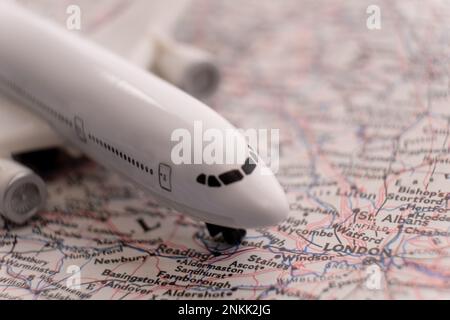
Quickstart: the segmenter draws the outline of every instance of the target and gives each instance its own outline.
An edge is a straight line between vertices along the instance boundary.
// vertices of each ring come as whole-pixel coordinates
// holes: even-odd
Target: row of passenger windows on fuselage
[[[138,161],[126,154],[114,147],[100,139],[96,137],[91,134],[88,134],[88,138],[95,143],[118,157],[144,172],[149,173],[153,176],[153,169],[151,169],[147,166]]]
[[[39,109],[49,114],[56,119],[67,126],[72,128],[73,126],[73,122],[63,115],[42,102],[32,95],[19,86],[12,82],[8,81],[4,81],[9,87],[19,95],[27,99],[37,106],[39,107]]]
[[[221,187],[223,183],[223,185],[227,185],[243,180],[244,176],[240,170],[234,169],[221,174],[216,177],[215,175],[211,175],[201,174],[198,176],[196,181],[200,184],[209,186],[210,187]],[[241,167],[242,171],[247,175],[250,175],[255,169],[257,165],[257,158],[255,154],[253,158],[247,158],[245,162]]]
[[[19,86],[14,83],[10,81],[4,80],[3,82],[19,95],[27,99],[39,107],[43,111],[52,116],[64,124],[71,128],[73,127],[73,123],[66,117],[60,113],[53,109],[48,106],[26,91]],[[154,171],[147,166],[138,161],[126,154],[120,151],[116,148],[108,144],[94,136],[90,134],[88,134],[89,139],[105,149],[119,157],[123,160],[128,162],[132,165],[141,170],[152,175]]]

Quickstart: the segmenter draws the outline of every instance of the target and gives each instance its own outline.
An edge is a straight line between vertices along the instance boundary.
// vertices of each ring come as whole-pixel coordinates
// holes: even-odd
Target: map
[[[77,160],[58,169],[47,179],[50,196],[47,208],[27,225],[20,227],[6,223],[0,234],[0,299],[450,299],[450,81],[449,77],[450,37],[450,4],[443,1],[347,1],[247,0],[238,2],[222,0],[198,0],[193,2],[179,23],[176,34],[179,39],[210,51],[218,58],[222,72],[222,84],[217,94],[205,101],[239,128],[280,128],[280,168],[276,175],[288,195],[291,211],[287,220],[275,227],[250,230],[241,245],[231,246],[209,236],[204,224],[161,206],[149,196],[118,176],[87,160]],[[370,28],[368,8],[374,5],[379,9],[379,27]]]

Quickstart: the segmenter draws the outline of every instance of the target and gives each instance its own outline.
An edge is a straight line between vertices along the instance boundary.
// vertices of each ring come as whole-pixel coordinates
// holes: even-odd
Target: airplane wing
[[[51,128],[45,121],[22,107],[17,105],[17,103],[4,96],[0,96],[0,157],[7,158],[14,154],[16,154],[54,147],[63,146],[63,141]]]
[[[81,28],[78,32],[142,67],[150,66],[154,57],[154,46],[149,33],[157,31],[171,32],[179,16],[188,4],[189,0],[167,0],[161,1],[139,0],[72,0],[68,1],[40,0],[16,0],[22,5],[65,26],[69,15],[66,8],[71,5],[76,5],[80,8],[81,18]],[[0,95],[0,157],[8,157],[14,154],[38,150],[47,148],[63,146],[64,142],[45,121],[8,98]]]
[[[185,10],[191,0],[95,0],[72,0],[68,1],[40,0],[18,0],[18,2],[33,11],[49,18],[66,27],[71,13],[69,7],[76,6],[80,9],[80,30],[71,30],[81,34],[142,67],[150,66],[154,57],[154,42],[151,37],[152,33],[157,32],[171,33],[179,17]]]

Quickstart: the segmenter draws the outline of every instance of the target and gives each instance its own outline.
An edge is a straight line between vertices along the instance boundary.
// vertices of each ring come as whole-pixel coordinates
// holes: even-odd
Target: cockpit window
[[[215,176],[211,175],[208,178],[208,186],[211,187],[220,187],[221,185],[217,178]]]
[[[248,158],[247,159],[242,167],[241,167],[244,172],[246,175],[250,175],[255,169],[257,165],[255,161],[252,160],[254,159]]]
[[[204,174],[200,174],[197,178],[197,182],[204,185],[206,184],[206,175]]]
[[[238,170],[232,170],[219,175],[219,179],[226,185],[239,181],[243,179],[243,177],[242,173]]]
[[[210,187],[221,187],[222,185],[220,182],[221,181],[224,185],[228,185],[242,180],[244,176],[240,170],[234,169],[221,174],[217,177],[213,175],[200,174],[196,180],[199,184],[206,185],[206,184]],[[258,157],[254,151],[250,148],[249,154],[249,158],[247,158],[245,162],[241,167],[241,168],[245,175],[249,175],[255,170],[258,161]]]

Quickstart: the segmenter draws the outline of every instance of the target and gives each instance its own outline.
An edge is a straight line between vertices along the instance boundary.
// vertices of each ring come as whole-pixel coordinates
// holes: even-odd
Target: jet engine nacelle
[[[44,206],[47,196],[46,186],[42,179],[29,169],[13,161],[4,159],[0,159],[0,215],[14,223],[21,224],[25,222],[39,211]]]
[[[190,94],[199,98],[208,96],[215,92],[220,82],[220,72],[212,56],[208,53],[192,46],[177,42],[170,38],[163,35],[157,35],[156,56],[154,64],[155,71],[163,78]]]

